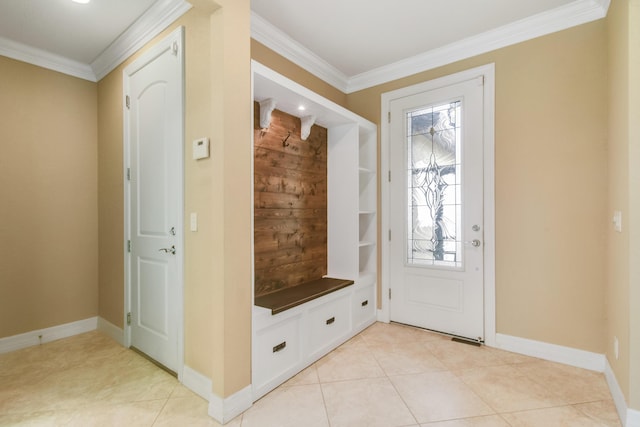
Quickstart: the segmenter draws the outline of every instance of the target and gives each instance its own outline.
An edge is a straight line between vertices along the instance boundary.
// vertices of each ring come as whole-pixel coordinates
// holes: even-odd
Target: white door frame
[[[184,50],[184,27],[180,26],[126,67],[123,72],[123,130],[124,136],[123,151],[124,201],[124,243],[123,247],[125,283],[124,296],[124,344],[127,348],[131,346],[131,327],[127,323],[127,313],[131,312],[131,255],[128,251],[128,242],[131,237],[130,208],[130,187],[128,179],[128,170],[130,166],[130,150],[131,142],[128,135],[129,123],[129,118],[127,113],[126,98],[129,92],[129,80],[132,75],[167,50],[177,46],[181,62],[180,75],[182,96],[180,100],[180,109],[182,113],[180,118],[181,136],[179,143],[182,148],[180,151],[182,155],[178,162],[179,166],[178,176],[181,181],[179,187],[181,191],[179,198],[181,200],[177,227],[180,231],[176,240],[176,261],[179,295],[178,300],[173,302],[176,313],[178,336],[178,366],[177,371],[178,379],[182,381],[184,362],[184,225],[184,127],[185,97]]]
[[[389,205],[390,191],[388,178],[390,169],[390,128],[388,119],[392,100],[466,81],[481,75],[485,76],[483,108],[484,116],[483,130],[484,190],[484,327],[485,345],[495,346],[496,327],[495,316],[496,309],[495,286],[495,160],[494,156],[495,140],[494,125],[495,117],[495,65],[492,63],[436,79],[381,94],[381,176],[381,224],[382,236],[386,236],[390,227],[390,209]],[[390,246],[389,240],[385,237],[381,241],[381,307],[378,313],[378,321],[389,323],[390,319],[389,291],[390,287],[390,270],[389,266]]]

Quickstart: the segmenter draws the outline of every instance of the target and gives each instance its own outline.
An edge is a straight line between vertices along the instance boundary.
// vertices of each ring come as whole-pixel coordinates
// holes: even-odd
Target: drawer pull
[[[333,317],[331,318],[326,320],[326,325],[330,325],[334,323],[335,321],[335,317]]]
[[[366,300],[362,302],[361,305],[363,307],[367,306],[368,304],[368,300]]]
[[[273,347],[273,353],[279,352],[279,351],[283,350],[286,346],[286,341],[283,342]]]

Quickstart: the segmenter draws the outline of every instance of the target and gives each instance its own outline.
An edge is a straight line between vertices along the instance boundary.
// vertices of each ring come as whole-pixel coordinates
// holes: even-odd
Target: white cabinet
[[[312,359],[318,358],[349,338],[351,330],[351,295],[347,293],[335,296],[328,295],[327,301],[316,307],[310,309],[308,318],[309,356]]]
[[[354,332],[359,332],[371,324],[371,319],[375,319],[376,314],[375,297],[375,285],[371,283],[371,285],[363,287],[354,291],[353,294],[351,303],[352,309],[353,328]]]
[[[352,285],[274,315],[271,314],[271,310],[257,306],[253,307],[252,387],[254,401],[258,399],[353,336],[359,331],[354,329],[354,320],[352,309],[354,302],[355,287]],[[376,320],[372,315],[367,318],[359,314],[358,319],[360,330]]]
[[[254,369],[252,381],[255,387],[262,387],[273,379],[288,375],[292,367],[299,366],[302,361],[301,340],[301,315],[298,313],[261,328],[255,331],[253,343],[253,359],[260,362]]]
[[[253,398],[257,399],[375,321],[376,301],[378,228],[377,209],[377,129],[376,125],[254,61],[253,66],[253,86],[254,100],[260,102],[270,99],[274,100],[277,109],[296,116],[315,116],[315,124],[327,128],[327,277],[353,280],[354,284],[274,315],[267,309],[255,305],[253,312],[253,333],[252,376]],[[304,114],[299,111],[300,105],[305,107]]]

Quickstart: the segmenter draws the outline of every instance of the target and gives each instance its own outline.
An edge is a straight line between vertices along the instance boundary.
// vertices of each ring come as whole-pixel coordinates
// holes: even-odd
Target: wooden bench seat
[[[287,288],[265,295],[255,297],[255,305],[270,309],[273,315],[280,313],[284,311],[348,286],[352,285],[355,281],[332,278],[322,278],[292,287]]]

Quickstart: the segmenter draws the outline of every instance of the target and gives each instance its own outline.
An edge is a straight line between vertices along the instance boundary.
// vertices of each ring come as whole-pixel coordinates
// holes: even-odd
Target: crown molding
[[[552,10],[547,11],[445,46],[349,78],[348,87],[348,93],[364,89],[468,58],[525,41],[600,19],[606,16],[610,0],[579,0]]]
[[[348,88],[348,77],[323,59],[257,14],[251,11],[251,37],[262,44],[329,84],[345,93]]]
[[[395,80],[494,50],[603,18],[606,16],[611,0],[577,0],[568,4],[462,40],[400,61],[353,76],[347,76],[253,12],[251,21],[252,37],[276,52],[345,93],[350,93]]]
[[[98,81],[105,76],[151,40],[190,9],[193,6],[185,0],[161,0],[156,3],[150,8],[130,27],[123,33],[91,63],[91,67]]]
[[[0,37],[0,55],[51,70],[94,82],[97,80],[91,67],[87,64],[71,60],[67,58],[38,49],[4,38]]]

